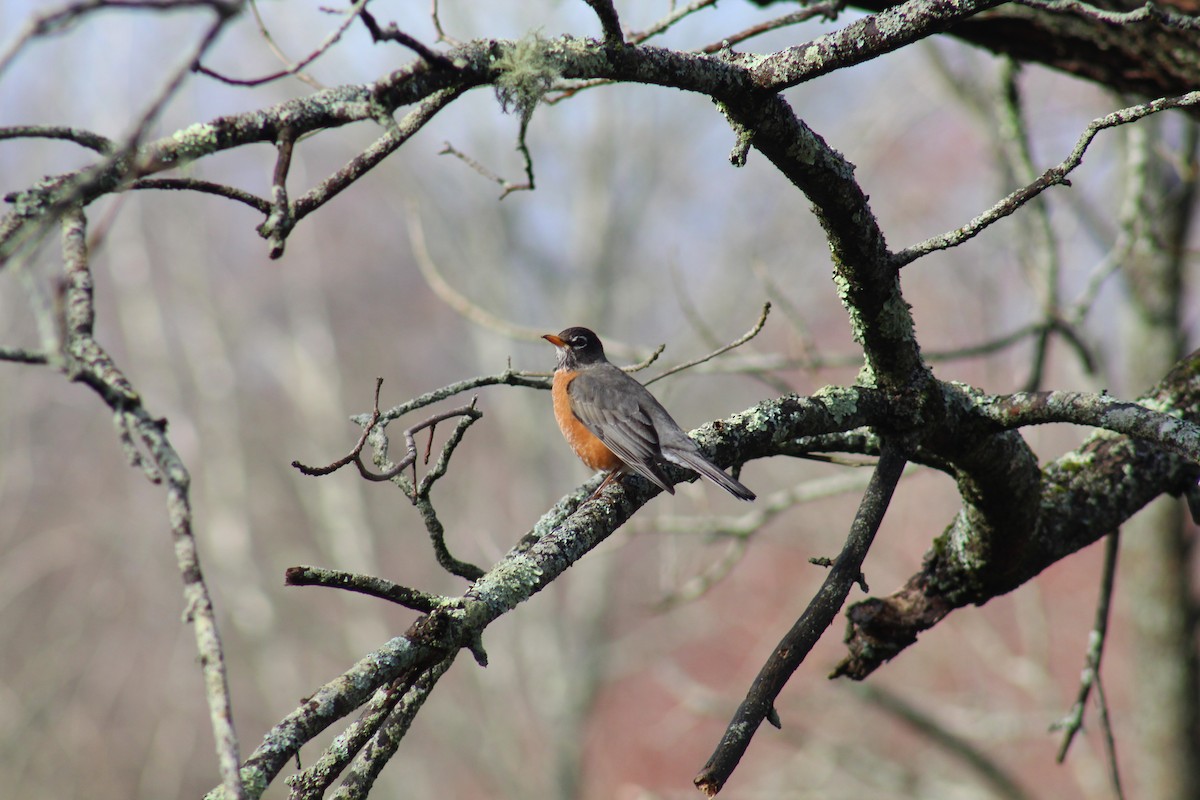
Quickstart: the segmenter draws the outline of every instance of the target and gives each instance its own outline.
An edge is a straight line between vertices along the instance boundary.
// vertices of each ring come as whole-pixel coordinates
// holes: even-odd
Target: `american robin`
[[[577,456],[591,469],[609,472],[593,498],[611,481],[626,473],[637,473],[669,493],[675,492],[660,464],[667,462],[693,469],[740,499],[755,500],[755,494],[707,459],[697,446],[643,385],[606,359],[601,341],[590,329],[573,326],[556,335],[542,336],[558,349],[558,362],[553,379],[553,409],[560,429]]]

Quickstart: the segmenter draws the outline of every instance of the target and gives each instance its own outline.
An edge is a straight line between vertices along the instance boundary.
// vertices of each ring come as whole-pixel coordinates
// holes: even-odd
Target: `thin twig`
[[[500,176],[473,158],[457,149],[447,141],[443,143],[443,147],[438,154],[453,156],[486,179],[499,185],[502,189],[501,200],[516,191],[533,190],[532,167],[532,161],[527,148],[524,143],[524,137],[529,118],[523,115],[518,142],[518,149],[523,155],[527,179],[526,183],[516,183]]]
[[[280,61],[286,65],[284,69],[258,78],[239,79],[226,76],[204,66],[197,61],[195,65],[195,71],[230,85],[245,87],[253,87],[276,81],[293,75],[316,90],[324,89],[320,83],[302,71],[308,66],[331,49],[339,40],[360,13],[365,13],[364,8],[368,0],[356,0],[355,4],[345,12],[345,17],[339,26],[334,30],[310,53],[298,62],[294,62],[283,52],[269,32],[258,8],[256,0],[250,0],[250,5],[261,35],[271,51]]]
[[[124,186],[119,190],[152,190],[193,191],[215,195],[240,202],[266,215],[271,213],[271,202],[238,188],[208,181],[191,178],[163,178],[147,179],[143,178]]]
[[[705,46],[698,51],[710,54],[719,52],[747,40],[768,32],[804,22],[819,16],[826,21],[835,21],[846,5],[845,0],[832,0],[827,2],[810,5],[800,11],[790,13],[774,19],[750,27]]]
[[[19,138],[42,138],[69,141],[104,155],[109,155],[117,149],[115,143],[107,137],[82,129],[60,126],[19,125],[0,128],[0,140]]]
[[[771,308],[770,301],[764,303],[759,317],[754,326],[739,338],[701,357],[678,365],[669,369],[647,381],[645,385],[649,385],[672,374],[692,367],[710,360],[722,354],[738,347],[753,339],[764,327]]]
[[[211,0],[196,4],[214,11],[216,18],[178,69],[169,76],[119,146],[114,146],[102,162],[66,174],[43,180],[35,192],[40,195],[38,212],[34,214],[10,214],[0,221],[0,268],[18,251],[34,242],[41,241],[67,213],[100,184],[108,182],[115,184],[136,178],[163,166],[157,161],[159,153],[154,147],[140,153],[139,148],[147,132],[173,97],[190,71],[190,67],[200,59],[216,41],[220,33],[241,8],[241,2]],[[167,3],[159,3],[160,8],[172,7]],[[83,3],[89,10],[94,6]],[[136,7],[136,1],[129,6]]]
[[[1117,529],[1106,538],[1105,554],[1099,593],[1092,630],[1089,636],[1084,666],[1075,703],[1065,717],[1054,724],[1051,730],[1062,730],[1064,735],[1056,755],[1057,763],[1063,763],[1075,737],[1082,727],[1086,704],[1094,685],[1098,683],[1100,665],[1106,640],[1119,551],[1120,533]]]
[[[456,558],[450,551],[446,543],[445,529],[439,518],[428,494],[417,494],[413,501],[429,536],[438,564],[449,573],[468,581],[476,581],[486,572],[477,565]]]
[[[97,10],[116,9],[147,11],[173,11],[183,8],[210,8],[217,6],[234,11],[240,3],[236,0],[229,2],[221,0],[78,0],[55,10],[42,13],[30,18],[21,34],[0,58],[0,75],[10,65],[20,51],[33,39],[62,32],[79,23],[86,14]]]
[[[453,46],[456,46],[461,43],[456,39],[447,35],[444,30],[440,20],[438,0],[431,0],[431,20],[437,35],[437,41],[441,42],[445,42]]]
[[[420,453],[415,440],[416,433],[441,421],[457,417],[464,417],[473,422],[483,415],[475,407],[475,398],[467,405],[433,415],[403,431],[408,451],[404,458],[383,473],[373,473],[362,459],[362,451],[376,425],[382,421],[385,425],[393,418],[385,418],[379,408],[379,394],[383,379],[377,377],[374,409],[357,443],[347,455],[323,467],[309,466],[294,460],[292,466],[307,476],[318,477],[328,475],[352,463],[356,464],[362,477],[368,480],[378,482],[391,480],[417,461]]]
[[[1110,777],[1117,800],[1124,800],[1125,797],[1121,781],[1116,749],[1115,737],[1112,729],[1108,704],[1101,677],[1097,674],[1095,684],[1098,700],[1098,713],[1102,730],[1106,756]]]
[[[359,13],[374,42],[394,41],[411,50],[431,65],[450,69],[454,68],[453,60],[444,55],[432,50],[414,37],[400,30],[395,23],[390,23],[387,28],[381,28],[377,23],[373,15],[364,8]]]
[[[674,9],[666,16],[656,22],[644,31],[630,33],[626,40],[631,44],[639,44],[668,30],[673,26],[688,16],[705,8],[717,5],[715,0],[693,0],[689,5]]]
[[[467,405],[433,415],[403,431],[406,447],[406,456],[395,464],[386,461],[387,439],[385,431],[386,424],[401,415],[386,415],[378,408],[382,378],[377,378],[372,413],[367,417],[356,417],[355,421],[362,426],[363,431],[354,447],[347,455],[324,467],[311,467],[294,460],[291,465],[308,476],[325,476],[353,462],[364,479],[377,482],[393,481],[406,490],[421,516],[429,535],[439,564],[453,574],[468,580],[475,580],[485,572],[480,567],[454,558],[446,546],[444,529],[430,500],[430,491],[433,485],[447,471],[449,459],[468,427],[481,417],[482,413],[475,408],[476,398]],[[443,448],[437,463],[418,484],[415,477],[416,464],[420,454],[415,435],[420,431],[433,427],[439,422],[456,417],[462,418]],[[371,472],[362,458],[362,450],[373,439],[376,453],[375,460],[384,470],[380,473]],[[401,473],[411,466],[414,472],[414,479],[410,481]]]
[[[45,365],[49,360],[45,352],[29,350],[21,348],[0,347],[0,361],[8,361],[16,363]]]
[[[1033,182],[1011,193],[987,210],[958,229],[931,238],[894,254],[892,262],[898,269],[930,253],[958,246],[973,238],[985,229],[1001,219],[1012,214],[1048,188],[1059,185],[1070,186],[1067,176],[1081,164],[1085,153],[1096,136],[1103,130],[1127,124],[1166,110],[1200,104],[1200,91],[1193,91],[1179,96],[1159,98],[1150,102],[1125,108],[1093,120],[1081,135],[1071,153],[1059,164],[1048,169]]]
[[[341,786],[330,796],[330,800],[366,800],[380,772],[396,752],[416,715],[438,681],[454,662],[459,651],[455,651],[423,671],[413,679],[367,746],[363,747],[353,761]]]

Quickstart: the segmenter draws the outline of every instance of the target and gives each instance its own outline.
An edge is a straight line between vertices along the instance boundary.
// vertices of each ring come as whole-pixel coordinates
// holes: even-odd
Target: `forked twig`
[[[229,77],[202,65],[197,61],[194,67],[195,71],[229,85],[244,87],[255,87],[293,75],[316,90],[324,88],[320,83],[303,71],[308,66],[331,49],[339,40],[360,13],[365,13],[366,0],[356,0],[355,4],[344,12],[345,18],[313,51],[297,62],[293,62],[276,43],[260,13],[257,2],[251,0],[249,4],[260,33],[268,48],[286,68],[261,77],[242,79]]]
[[[396,477],[405,469],[415,464],[418,458],[418,449],[415,438],[416,433],[426,428],[433,428],[438,422],[457,417],[464,417],[471,422],[481,417],[482,413],[475,408],[476,398],[470,404],[433,415],[403,431],[407,447],[407,454],[401,461],[382,473],[372,472],[362,459],[362,452],[371,434],[383,416],[379,408],[379,396],[383,379],[377,378],[375,390],[373,411],[357,443],[347,455],[323,467],[309,466],[294,460],[291,465],[305,475],[318,477],[330,474],[351,463],[356,465],[363,478],[377,482],[386,481]]]
[[[291,465],[308,476],[325,476],[353,462],[364,479],[377,482],[393,481],[406,490],[421,516],[431,540],[438,563],[454,575],[474,581],[485,573],[476,565],[456,559],[447,549],[444,529],[431,502],[430,493],[434,483],[445,474],[452,454],[468,428],[483,415],[475,408],[476,398],[466,405],[433,415],[403,431],[406,447],[405,457],[398,462],[391,464],[381,473],[373,472],[363,460],[362,453],[367,444],[377,437],[374,445],[380,461],[386,461],[387,440],[384,431],[386,424],[402,415],[393,411],[385,413],[379,409],[379,396],[383,378],[377,378],[371,416],[354,419],[364,430],[353,448],[347,455],[324,467],[311,467],[294,460]],[[437,462],[418,483],[416,476],[416,464],[421,452],[416,440],[416,433],[429,428],[431,438],[437,423],[455,417],[461,418],[442,449]],[[415,475],[410,481],[401,474],[411,466]],[[424,450],[426,462],[431,451],[429,447]]]

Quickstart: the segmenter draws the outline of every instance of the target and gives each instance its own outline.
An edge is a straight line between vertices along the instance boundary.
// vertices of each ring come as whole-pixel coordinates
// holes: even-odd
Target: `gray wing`
[[[670,493],[675,492],[658,464],[663,458],[659,437],[655,424],[659,412],[665,414],[657,400],[638,382],[613,365],[606,364],[583,370],[568,386],[572,412],[586,427],[633,471]]]

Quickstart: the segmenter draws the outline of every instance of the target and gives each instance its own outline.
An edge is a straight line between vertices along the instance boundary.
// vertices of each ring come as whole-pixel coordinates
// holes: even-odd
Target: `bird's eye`
[[[582,348],[586,343],[585,337],[581,336],[575,336],[571,341],[572,347],[578,348]]]

